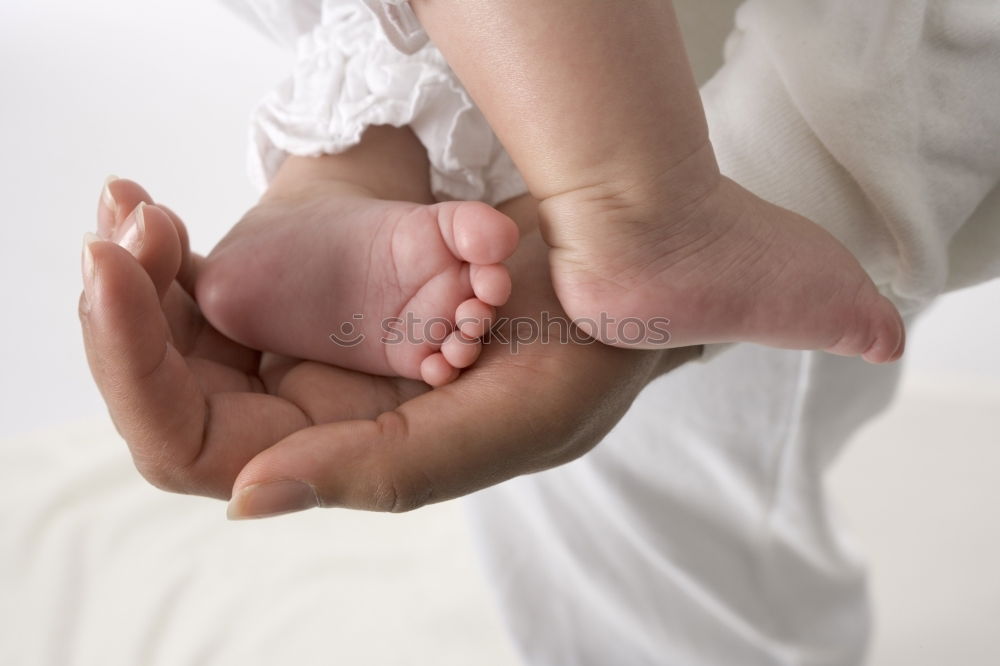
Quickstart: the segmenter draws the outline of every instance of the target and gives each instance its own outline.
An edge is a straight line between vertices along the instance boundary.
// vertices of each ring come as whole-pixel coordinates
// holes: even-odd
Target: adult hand
[[[479,361],[453,384],[431,391],[418,382],[365,375],[317,363],[259,354],[223,337],[203,320],[191,295],[200,260],[188,251],[184,226],[167,208],[151,205],[148,195],[132,182],[112,181],[99,209],[99,230],[122,244],[94,241],[85,249],[84,288],[80,311],[88,357],[97,383],[142,475],[155,485],[166,490],[231,499],[228,515],[234,518],[271,515],[323,505],[398,512],[467,494],[510,478],[569,462],[592,448],[621,417],[633,399],[650,380],[700,354],[699,348],[644,352],[615,349],[597,344],[522,339],[517,347],[496,339],[487,344]],[[558,317],[562,312],[549,284],[544,245],[535,233],[527,235],[511,263],[515,292],[500,316],[539,320],[543,311]],[[527,227],[533,226],[534,203],[524,197],[509,204],[503,211]],[[523,327],[509,325],[497,333],[511,340],[523,335]]]
[[[427,389],[421,383],[365,375],[320,364],[260,354],[220,335],[202,316],[192,294],[202,258],[190,253],[185,227],[167,207],[153,205],[150,196],[135,183],[121,179],[108,184],[98,209],[98,230],[107,243],[91,238],[84,251],[84,292],[80,301],[80,317],[89,364],[116,426],[130,448],[137,468],[149,482],[166,490],[229,499],[235,477],[249,460],[289,435],[318,423],[374,417]]]

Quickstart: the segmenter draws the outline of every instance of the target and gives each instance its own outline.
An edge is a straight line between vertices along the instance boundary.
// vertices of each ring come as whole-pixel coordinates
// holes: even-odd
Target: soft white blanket
[[[466,540],[460,505],[453,503],[399,516],[327,510],[263,521],[227,523],[224,502],[169,494],[149,486],[134,469],[125,446],[106,422],[43,431],[0,444],[0,663],[9,666],[146,666],[318,664],[508,664],[514,662]]]

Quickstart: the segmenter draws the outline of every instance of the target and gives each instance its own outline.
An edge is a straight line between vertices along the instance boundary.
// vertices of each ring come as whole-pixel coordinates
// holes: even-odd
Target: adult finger
[[[244,464],[260,451],[293,432],[309,425],[308,418],[293,404],[280,398],[256,393],[205,394],[183,356],[169,343],[168,328],[154,283],[142,266],[123,248],[110,242],[92,241],[84,250],[85,294],[81,297],[80,314],[88,360],[94,377],[118,429],[127,442],[139,470],[153,484],[169,490],[228,498],[233,479]]]
[[[97,219],[98,223],[98,234],[101,238],[118,242],[123,235],[125,223],[141,203],[150,204],[154,203],[153,198],[143,187],[133,181],[110,176],[105,183],[99,199]],[[189,235],[186,227],[178,215],[165,205],[158,204],[174,225],[181,249],[180,265],[175,278],[188,292],[193,293],[193,286],[197,265],[201,258],[191,253]]]

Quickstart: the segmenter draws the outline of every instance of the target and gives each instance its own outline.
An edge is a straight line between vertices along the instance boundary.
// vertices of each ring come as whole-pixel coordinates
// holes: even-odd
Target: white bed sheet
[[[262,521],[227,522],[223,502],[164,493],[146,484],[134,469],[124,444],[104,421],[22,435],[0,443],[0,619],[0,664],[7,666],[129,666],[370,664],[501,665],[516,663],[491,602],[466,537],[460,504],[449,503],[402,516],[326,510]]]

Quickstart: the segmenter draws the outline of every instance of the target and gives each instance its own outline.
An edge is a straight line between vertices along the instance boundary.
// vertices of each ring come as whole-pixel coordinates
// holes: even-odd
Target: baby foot
[[[903,353],[905,334],[902,320],[892,303],[882,296],[852,254],[827,231],[805,218],[760,199],[731,180],[724,178],[702,195],[689,194],[679,207],[675,191],[670,214],[654,200],[610,201],[570,193],[543,202],[554,287],[565,310],[590,335],[613,346],[676,347],[703,343],[745,341],[783,348],[822,349],[839,355],[861,355],[871,363],[896,361]]]
[[[253,208],[214,249],[200,272],[195,294],[207,320],[222,333],[251,348],[318,361],[368,373],[420,379],[436,387],[456,379],[459,370],[475,362],[497,306],[505,304],[511,289],[510,275],[501,263],[515,251],[518,235],[514,222],[494,209],[479,202],[451,202],[423,205],[381,200],[343,189],[270,199]]]

